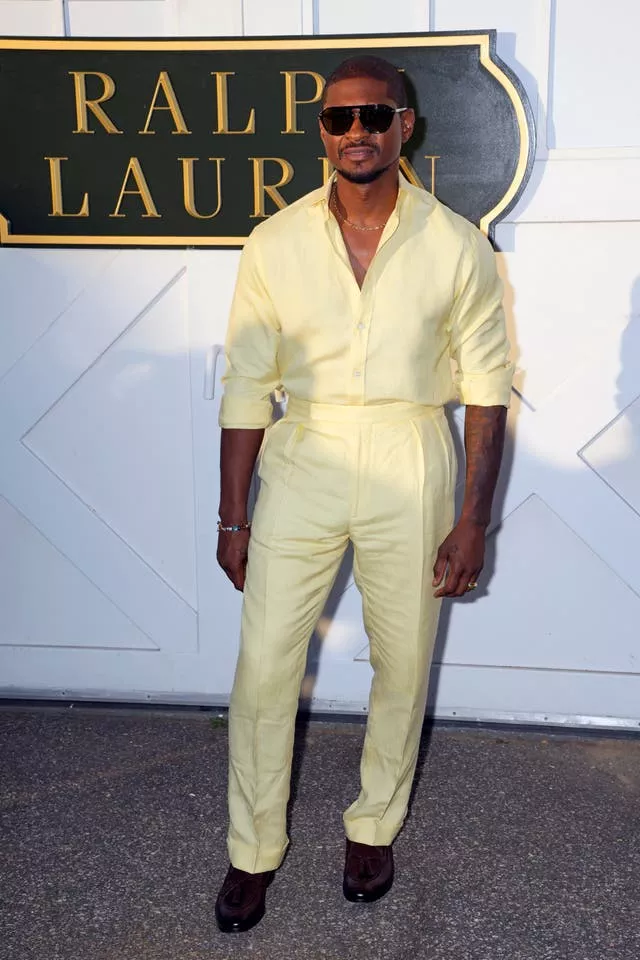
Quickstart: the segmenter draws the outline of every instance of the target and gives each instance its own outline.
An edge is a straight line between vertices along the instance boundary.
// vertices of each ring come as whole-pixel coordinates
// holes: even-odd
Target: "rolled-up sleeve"
[[[268,427],[272,419],[271,393],[279,385],[280,377],[277,360],[279,337],[279,325],[264,281],[257,238],[252,234],[242,252],[225,345],[226,369],[222,380],[224,389],[218,422],[222,428],[257,429]]]
[[[451,315],[450,340],[450,352],[457,366],[455,381],[460,401],[466,405],[491,406],[496,405],[509,406],[513,376],[513,366],[509,359],[509,342],[507,338],[504,312],[502,304],[503,286],[497,273],[495,254],[488,240],[477,229],[469,232],[458,270],[456,293]]]

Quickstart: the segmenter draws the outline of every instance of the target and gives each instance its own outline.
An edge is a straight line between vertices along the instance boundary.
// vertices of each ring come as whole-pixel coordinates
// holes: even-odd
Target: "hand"
[[[218,542],[217,561],[237,590],[242,591],[244,589],[250,533],[249,529],[235,532],[220,532]]]
[[[483,567],[486,535],[485,527],[471,521],[461,519],[439,548],[434,569],[433,585],[441,588],[435,592],[435,597],[461,597],[467,592],[469,583],[476,582]]]

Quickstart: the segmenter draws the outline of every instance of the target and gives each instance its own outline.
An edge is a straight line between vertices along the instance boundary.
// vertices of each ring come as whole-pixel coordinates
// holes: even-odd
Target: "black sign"
[[[10,245],[239,246],[260,220],[325,182],[330,173],[319,136],[317,119],[324,80],[340,61],[359,52],[382,55],[405,72],[418,119],[413,139],[406,147],[401,167],[408,179],[425,187],[488,234],[515,204],[530,174],[534,151],[533,115],[521,84],[495,53],[495,31],[375,37],[174,40],[0,39],[0,111],[5,127],[0,158],[0,242]]]

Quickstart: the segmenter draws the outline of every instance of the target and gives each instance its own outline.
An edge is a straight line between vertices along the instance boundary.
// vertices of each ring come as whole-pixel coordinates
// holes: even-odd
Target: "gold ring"
[[[477,588],[478,584],[477,582],[469,582],[467,586],[467,590],[471,591]]]

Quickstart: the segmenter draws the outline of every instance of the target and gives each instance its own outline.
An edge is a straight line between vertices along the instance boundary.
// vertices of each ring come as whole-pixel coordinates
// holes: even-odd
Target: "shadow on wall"
[[[497,546],[495,534],[502,514],[514,457],[516,424],[521,404],[518,395],[514,393],[509,416],[502,466],[495,496],[493,514],[494,520],[489,529],[483,574],[478,589],[466,597],[455,601],[445,600],[442,605],[438,630],[434,650],[434,667],[431,678],[427,709],[427,714],[432,712],[437,695],[438,678],[437,665],[443,660],[453,603],[460,604],[476,604],[489,594],[489,586],[497,563]],[[321,659],[324,639],[329,635],[343,595],[347,589],[356,590],[352,574],[353,552],[349,546],[318,625],[311,638],[300,700],[301,706],[305,711],[311,708]],[[451,404],[445,410],[454,442],[458,464],[458,481],[456,487],[456,517],[460,512],[464,491],[464,453],[463,430],[464,407]],[[511,318],[515,298],[513,289],[505,283],[505,306],[509,309]],[[516,359],[518,352],[512,338],[512,358]],[[357,660],[366,659],[360,653]],[[367,642],[364,633],[361,642]]]
[[[591,467],[636,513],[640,512],[640,402],[637,398],[640,379],[640,275],[633,285],[630,298],[630,317],[620,341],[620,365],[611,386],[618,413],[581,453],[583,459],[589,459]],[[134,393],[140,378],[153,377],[157,383],[177,383],[188,366],[188,357],[171,349],[165,353],[130,351],[122,343],[118,364],[121,374],[114,382],[114,388]],[[308,705],[312,697],[322,649],[322,638],[329,631],[338,611],[339,601],[350,578],[350,555],[348,551],[321,621],[321,629],[314,634],[309,647],[306,675],[303,686],[303,706]],[[539,460],[535,452],[520,444],[515,457],[515,424],[521,412],[521,403],[516,396],[511,416],[503,470],[501,474],[494,515],[500,521],[510,478],[516,462],[520,461],[520,470],[526,473],[531,463]],[[497,564],[500,539],[490,535],[483,588],[457,605],[481,604],[491,587],[491,578]],[[435,656],[436,663],[442,659],[452,607],[450,602],[444,603]],[[542,466],[553,474],[552,481],[557,487],[575,485],[575,471],[559,469],[550,461]],[[513,326],[513,314],[517,307],[513,291],[507,283],[505,301]],[[434,702],[439,678],[437,668],[432,675],[430,705]],[[596,453],[597,442],[606,435],[609,442]],[[232,587],[221,578],[221,587],[232,591]],[[455,424],[460,420],[458,411],[453,411]],[[578,460],[576,468],[583,466]],[[369,670],[363,663],[362,670]]]
[[[598,456],[591,456],[591,463],[604,480],[635,512],[640,514],[640,398],[638,394],[640,381],[640,278],[639,275],[632,286],[629,321],[621,340],[620,370],[616,383],[616,403],[619,413],[614,421],[579,453],[584,459],[588,454],[589,449],[598,444],[608,432],[609,438]]]
[[[589,509],[588,494],[593,488],[593,472],[597,476],[596,485],[602,483],[602,496],[599,501],[605,514],[598,519],[605,528],[614,520],[614,513],[623,518],[640,514],[640,275],[634,283],[631,290],[628,321],[619,342],[619,368],[609,382],[610,395],[618,411],[581,450],[573,451],[573,468],[559,465],[551,458],[543,460],[525,444],[519,446],[517,459],[519,472],[531,475],[532,492],[536,492],[536,474],[544,477],[546,489],[556,489],[562,498],[584,497],[587,511]],[[500,529],[509,482],[516,459],[514,427],[521,409],[521,402],[516,396],[511,414],[504,463],[496,497],[494,515],[497,520],[489,534],[485,571],[482,578],[483,588],[463,600],[455,601],[456,607],[481,604],[491,591],[491,580],[499,562],[500,538],[496,536]],[[434,668],[431,674],[427,717],[432,713],[440,679],[438,665],[443,659],[447,635],[454,606],[452,601],[444,601],[434,655]],[[307,699],[312,695],[322,644],[321,638],[316,633],[311,644],[304,691]],[[345,567],[324,616],[329,619],[335,615],[343,585],[348,580],[349,570]],[[559,583],[559,591],[576,589],[582,597],[581,570],[566,572],[566,584]],[[635,654],[624,646],[617,655],[628,658],[627,670],[638,673]],[[428,745],[428,736],[424,743],[416,784]],[[518,624],[513,624],[514,646],[518,646]],[[550,564],[557,560],[561,570],[565,557],[549,558]],[[297,768],[294,772],[293,797],[299,772]],[[456,429],[460,460],[463,464],[459,435]],[[605,597],[604,603],[609,619],[612,614]],[[304,743],[305,724],[298,734]],[[599,357],[594,355],[593,364],[597,369]],[[624,573],[624,563],[618,573],[621,580]],[[634,589],[635,597],[640,603],[640,594]],[[633,543],[628,543],[629,553],[633,552]],[[513,303],[513,291],[507,301]],[[454,430],[458,418],[453,416]],[[463,490],[460,483],[457,495]],[[427,719],[427,730],[432,722]]]
[[[328,634],[345,590],[354,587],[352,576],[352,553],[351,548],[345,557],[324,612],[310,642],[306,674],[302,685],[301,706],[309,710],[312,702],[324,637]],[[516,424],[522,399],[519,392],[514,391],[510,413],[501,472],[495,497],[493,517],[501,518],[514,457]],[[464,447],[462,437],[462,408],[457,409],[452,405],[446,411],[453,437],[460,469],[456,497],[456,514],[460,509],[464,488]],[[543,116],[538,103],[537,81],[515,58],[516,34],[501,34],[501,45],[508,45],[509,60],[531,95],[534,116]],[[517,367],[520,353],[517,346],[514,310],[515,292],[503,268],[501,273],[505,288],[504,302],[511,348],[511,357]],[[488,540],[483,578],[479,589],[458,603],[476,603],[486,595],[496,562],[496,538],[491,534]],[[440,663],[443,657],[451,613],[451,601],[444,601],[434,655],[434,663]],[[531,178],[525,192],[525,197],[533,196],[543,174],[543,164],[535,164]],[[437,670],[433,671],[427,712],[431,711],[437,695]],[[497,251],[513,248],[514,231],[508,229],[504,231],[505,242]],[[420,137],[428,123],[428,118],[416,116],[416,129]],[[410,101],[416,103],[416,98],[409,77],[407,77]],[[411,142],[404,147],[407,157],[412,160]],[[517,386],[522,389],[524,378],[520,370]],[[495,522],[490,529],[490,535],[495,529]]]
[[[618,415],[578,452],[582,460],[636,513],[640,512],[640,402],[637,397],[640,380],[640,276],[634,284],[631,296],[630,320],[621,339],[621,364],[615,387]],[[575,482],[574,470],[558,468],[551,460],[541,465],[537,453],[519,444],[516,458],[516,425],[526,401],[514,394],[503,464],[495,503],[494,516],[499,524],[503,514],[510,480],[515,469],[526,473],[531,464],[553,476],[550,483],[571,489]],[[351,551],[348,550],[316,632],[310,642],[301,700],[303,707],[311,703],[318,672],[323,640],[329,633],[339,611],[340,600],[351,581]],[[175,367],[189,362],[183,355],[142,353],[122,354],[123,384],[151,369],[159,382],[166,378],[168,383],[176,380]],[[494,526],[488,542],[486,562],[481,588],[457,605],[482,604],[490,589],[491,581],[497,566],[500,540],[493,535],[498,528]],[[504,274],[505,286],[505,304],[513,350],[512,355],[517,362],[518,353],[515,335],[517,308],[515,293]],[[436,665],[443,660],[453,604],[447,600],[443,607],[435,654]],[[519,206],[523,209],[534,194],[544,173],[545,163],[538,162]],[[460,412],[452,409],[450,415],[460,464],[464,463],[462,445],[459,434]],[[503,250],[509,250],[515,241],[515,230],[507,224],[500,228]],[[521,65],[517,63],[516,70],[531,91],[535,89],[535,81]],[[430,709],[435,701],[439,679],[437,667],[433,672],[429,699]],[[543,137],[546,122],[539,108],[537,113]],[[501,35],[502,41],[515,45],[515,35]],[[526,396],[526,383],[518,379],[518,389]],[[463,489],[460,482],[457,492],[459,500]]]

